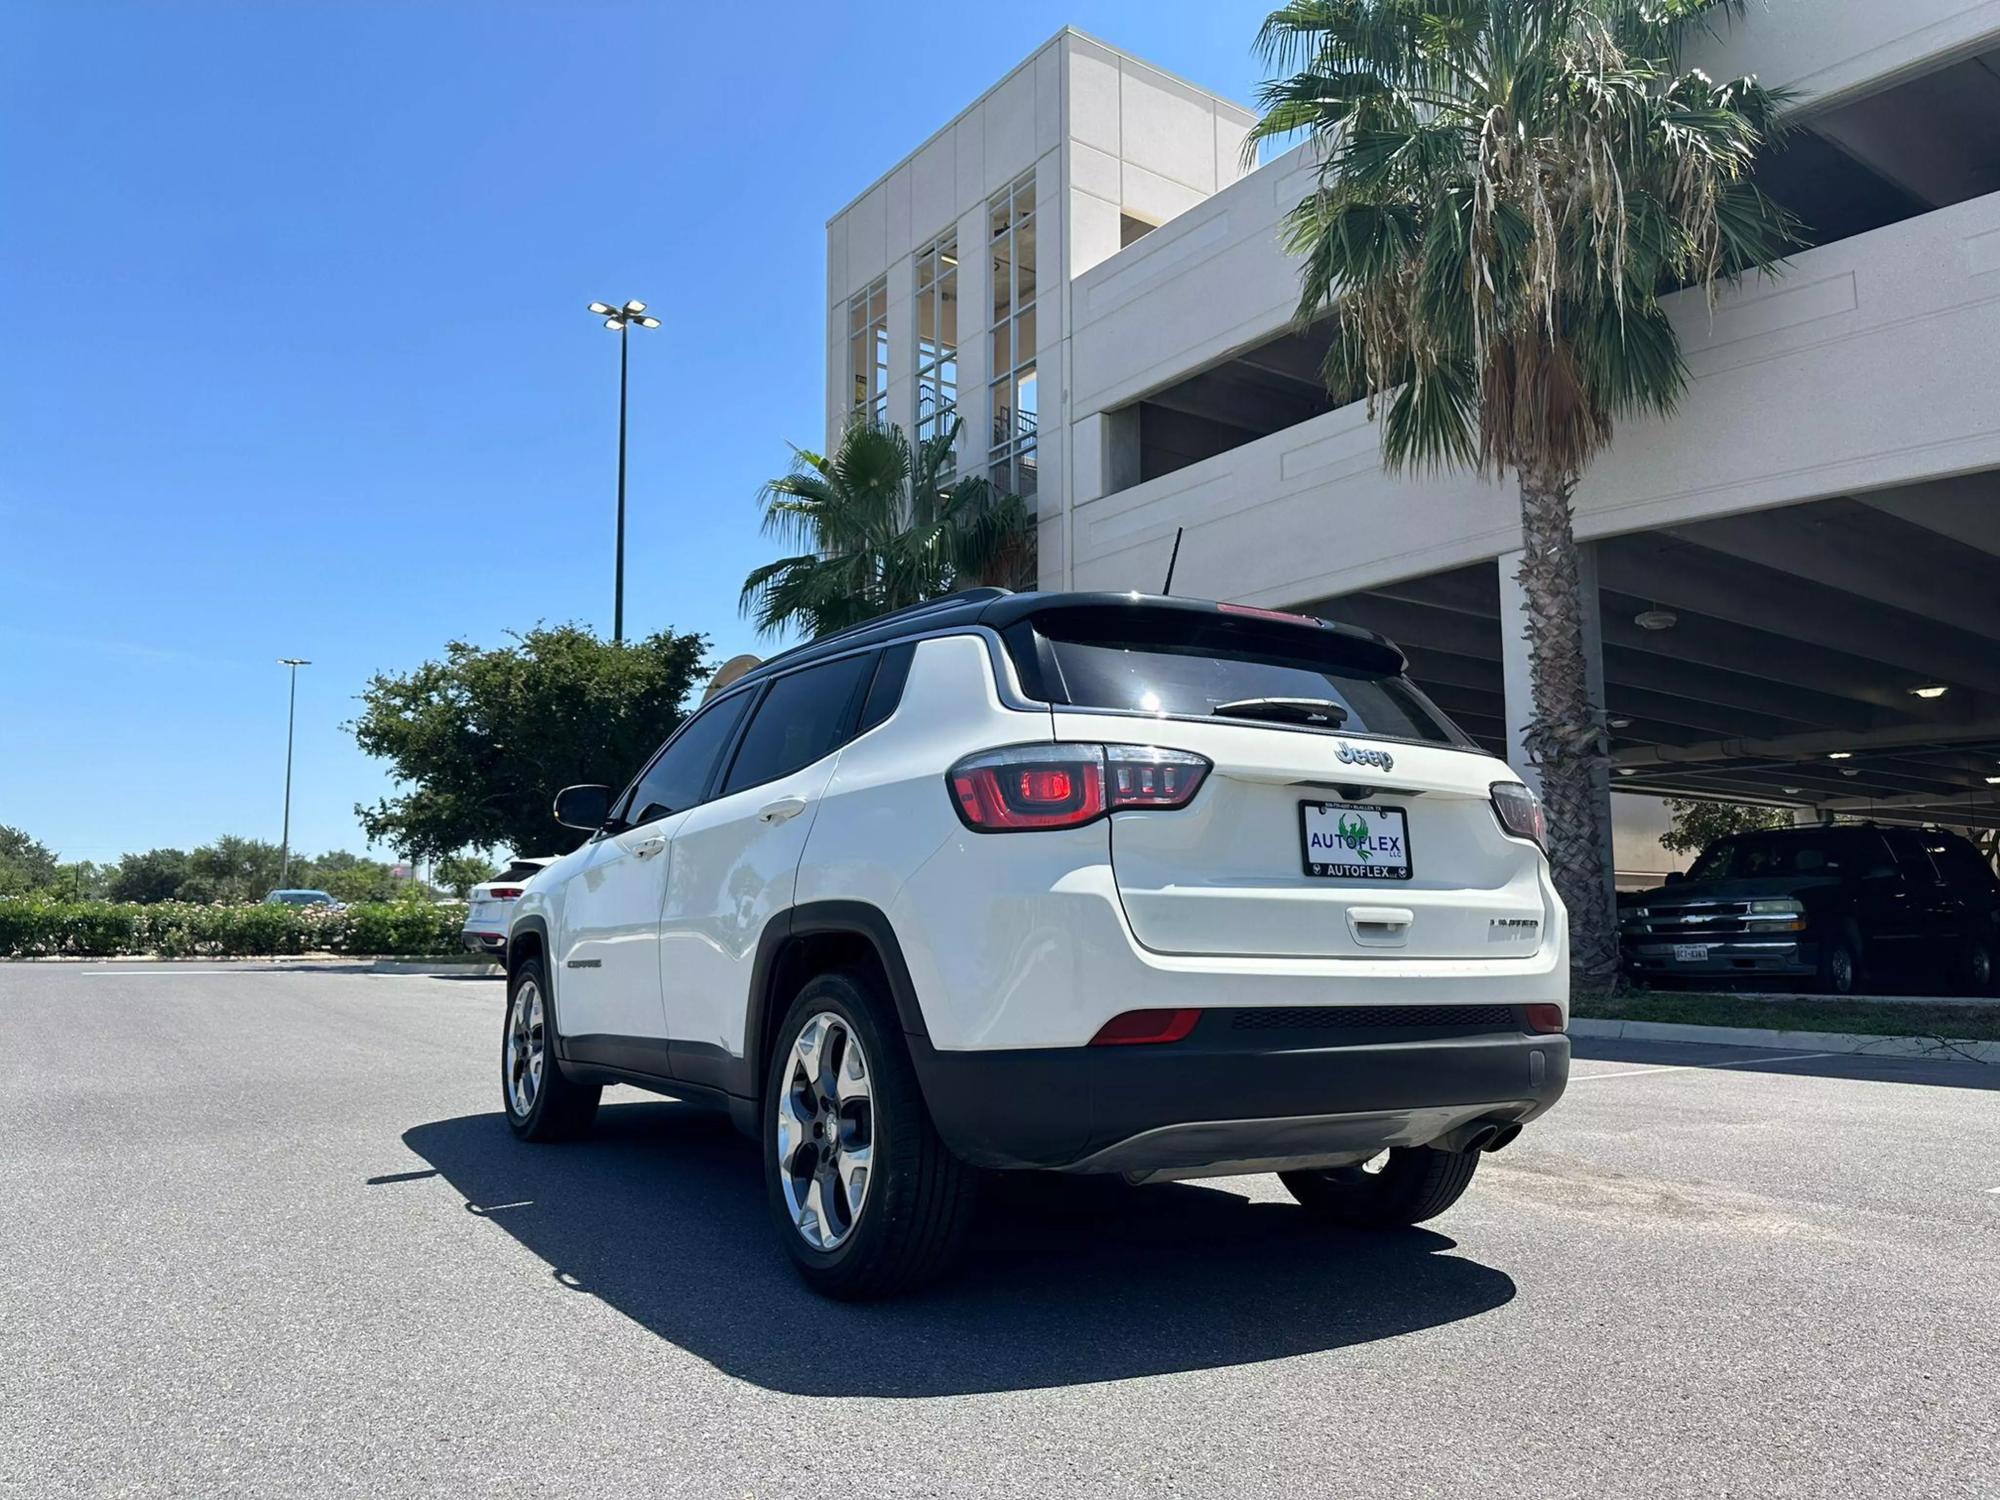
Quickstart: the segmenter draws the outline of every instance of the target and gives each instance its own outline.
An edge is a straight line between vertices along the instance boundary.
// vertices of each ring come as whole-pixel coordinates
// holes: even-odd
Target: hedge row
[[[0,957],[261,956],[313,953],[420,956],[457,954],[465,907],[410,901],[354,905],[339,909],[263,905],[201,905],[171,902],[149,905],[29,898],[0,900]]]

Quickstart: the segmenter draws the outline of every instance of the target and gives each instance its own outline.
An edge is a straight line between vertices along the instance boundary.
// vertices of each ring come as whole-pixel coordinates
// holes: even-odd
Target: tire
[[[1962,993],[1971,996],[1987,996],[1994,990],[1995,967],[1992,944],[1983,938],[1973,937],[1967,941],[1959,956],[1956,978]]]
[[[564,1075],[553,1050],[556,1030],[541,959],[525,959],[509,977],[508,1003],[503,1020],[500,1055],[503,1110],[514,1136],[526,1141],[541,1142],[571,1139],[586,1132],[593,1122],[601,1096],[601,1087],[580,1085]]]
[[[1855,994],[1859,981],[1859,965],[1852,947],[1844,937],[1822,941],[1815,986],[1821,994],[1844,996]]]
[[[1410,1227],[1435,1217],[1454,1205],[1473,1179],[1480,1155],[1477,1151],[1456,1152],[1421,1147],[1394,1149],[1366,1164],[1331,1169],[1280,1173],[1280,1180],[1296,1200],[1314,1217],[1345,1227],[1380,1230]]]
[[[965,1242],[978,1175],[948,1150],[930,1118],[891,1003],[868,977],[847,971],[816,976],[801,989],[779,1026],[758,1115],[768,1202],[776,1231],[798,1273],[813,1290],[840,1300],[888,1297],[933,1280],[949,1268]]]

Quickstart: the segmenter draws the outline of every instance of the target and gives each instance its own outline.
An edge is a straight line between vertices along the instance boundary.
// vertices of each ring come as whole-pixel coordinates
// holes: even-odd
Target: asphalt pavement
[[[2000,1066],[1615,1042],[1581,1043],[1570,1092],[1429,1228],[1381,1238],[1314,1229],[1270,1177],[1132,1188],[1103,1180],[1019,1179],[988,1194],[970,1263],[951,1284],[897,1303],[852,1308],[820,1302],[796,1284],[766,1224],[752,1145],[688,1106],[616,1089],[586,1143],[519,1146],[497,1113],[501,984],[485,977],[275,972],[250,966],[0,965],[0,1496],[100,1495],[1245,1496],[2000,1496]]]

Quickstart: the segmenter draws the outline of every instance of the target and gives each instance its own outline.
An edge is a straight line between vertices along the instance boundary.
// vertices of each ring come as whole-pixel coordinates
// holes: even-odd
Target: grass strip
[[[1573,999],[1572,1014],[1585,1018],[1746,1028],[2000,1041],[2000,1008],[1938,1003],[1883,1003],[1864,1000],[1766,999],[1745,995],[1648,991],[1615,995],[1581,994]]]

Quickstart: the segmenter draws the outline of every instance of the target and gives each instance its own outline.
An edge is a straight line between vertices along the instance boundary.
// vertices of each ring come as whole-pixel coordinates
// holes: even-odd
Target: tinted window
[[[637,826],[686,809],[701,801],[716,765],[754,693],[744,692],[717,701],[683,726],[635,787],[626,821]]]
[[[851,737],[859,700],[875,666],[875,656],[863,654],[807,668],[777,679],[766,693],[746,732],[724,789],[726,793],[774,780],[817,761]]]
[[[1915,830],[1905,829],[1886,830],[1885,835],[1904,873],[1914,880],[1931,881],[1938,877],[1925,846],[1925,841]]]
[[[912,641],[887,648],[882,654],[855,730],[856,734],[864,732],[887,720],[894,712],[900,700],[913,658],[915,645]]]
[[[1788,834],[1751,834],[1724,839],[1708,847],[1688,872],[1691,880],[1709,880],[1792,876],[1830,876],[1840,874],[1847,863],[1848,841],[1837,837]]]
[[[1294,625],[1276,626],[1237,616],[1112,610],[1055,612],[1037,619],[1034,661],[1021,664],[1024,683],[1035,676],[1051,700],[1077,706],[1166,715],[1237,717],[1284,726],[1265,709],[1226,715],[1226,706],[1270,699],[1310,700],[1331,705],[1330,721],[1305,726],[1452,744],[1468,743],[1397,669],[1396,657],[1373,643]]]
[[[1991,868],[1970,843],[1956,836],[1931,834],[1926,836],[1929,849],[1941,873],[1957,888],[1974,890],[1990,886],[1994,879]]]

